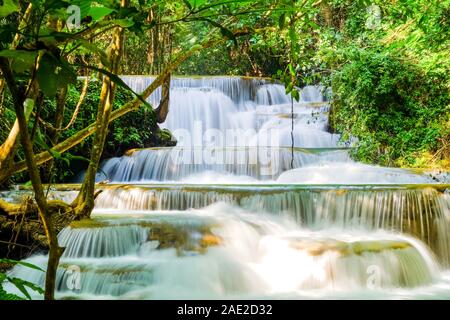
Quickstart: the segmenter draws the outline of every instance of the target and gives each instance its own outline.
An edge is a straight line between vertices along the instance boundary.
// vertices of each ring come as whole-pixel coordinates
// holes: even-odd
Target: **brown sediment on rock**
[[[176,249],[178,255],[183,255],[187,251],[193,251],[199,253],[205,253],[209,247],[218,246],[223,243],[223,239],[211,231],[219,225],[213,223],[188,225],[180,224],[171,224],[167,222],[149,221],[136,221],[117,224],[99,219],[84,219],[70,222],[69,227],[75,229],[88,229],[109,228],[129,226],[137,226],[149,229],[147,241],[155,241],[158,243],[156,250],[168,249],[172,248]]]
[[[162,249],[175,248],[178,255],[183,255],[185,251],[192,251],[200,253],[205,253],[209,247],[222,245],[223,240],[218,236],[213,234],[211,230],[213,226],[209,225],[191,226],[187,228],[182,225],[173,225],[165,223],[161,223],[153,226],[149,234],[148,241],[158,241],[158,250]],[[198,233],[197,237],[192,237],[192,233]]]
[[[207,248],[213,246],[217,246],[221,245],[223,240],[219,237],[213,234],[204,234],[200,241],[200,244],[202,248]]]
[[[386,240],[368,241],[347,242],[329,239],[331,240],[320,240],[316,241],[312,240],[295,240],[289,244],[292,248],[305,251],[312,256],[319,256],[329,252],[335,252],[343,257],[351,255],[362,255],[368,253],[379,253],[386,250],[399,250],[411,248],[411,244],[405,241]]]
[[[140,150],[138,149],[134,148],[136,149],[131,149],[126,151],[124,154],[124,156],[131,156],[136,152]]]

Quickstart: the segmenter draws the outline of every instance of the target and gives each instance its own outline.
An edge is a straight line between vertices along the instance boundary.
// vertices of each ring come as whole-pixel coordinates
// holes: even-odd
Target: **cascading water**
[[[301,101],[295,103],[291,114],[291,100],[282,86],[263,79],[231,77],[172,78],[169,114],[163,127],[170,129],[178,141],[177,147],[134,150],[122,157],[105,160],[97,178],[110,183],[97,186],[103,191],[97,197],[92,220],[73,223],[59,234],[60,244],[66,247],[57,273],[57,297],[64,298],[192,299],[200,298],[450,298],[450,204],[449,185],[437,184],[431,177],[407,170],[377,167],[356,163],[349,158],[351,143],[327,131],[329,106],[321,87],[303,87]],[[18,266],[11,271],[12,275],[43,285],[44,273]],[[136,91],[141,91],[153,81],[153,77],[124,76],[124,80]],[[77,192],[52,190],[51,197],[72,199]],[[28,191],[0,194],[4,198],[18,202]],[[44,268],[47,256],[35,255],[27,260]],[[159,90],[149,97],[149,102],[156,106],[162,96]],[[294,121],[294,144],[292,149],[291,130],[292,117]]]

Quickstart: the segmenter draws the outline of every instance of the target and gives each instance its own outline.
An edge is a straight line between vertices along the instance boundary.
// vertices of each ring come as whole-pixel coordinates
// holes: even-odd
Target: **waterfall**
[[[129,150],[124,156],[104,160],[98,173],[97,195],[91,220],[75,221],[59,233],[59,244],[66,248],[57,271],[57,297],[81,299],[151,299],[348,298],[450,298],[450,184],[438,183],[426,174],[406,169],[388,168],[357,163],[350,158],[355,138],[344,141],[340,135],[328,131],[328,115],[331,110],[326,87],[316,86],[301,88],[300,100],[293,105],[283,86],[266,79],[235,77],[172,77],[168,119],[161,126],[172,131],[177,140],[177,147]],[[44,286],[45,273],[18,265],[10,271],[10,275]],[[122,76],[123,80],[135,91],[142,92],[155,78],[148,76]],[[74,199],[78,185],[72,190],[66,186],[55,186],[49,194],[52,199]],[[0,192],[0,198],[17,203],[32,195],[29,190]],[[45,269],[47,256],[35,255],[25,260]],[[162,92],[159,88],[147,99],[155,108],[159,103]],[[5,285],[6,290],[20,294],[13,286]]]
[[[450,225],[448,205],[448,196],[432,188],[390,189],[372,188],[363,190],[359,189],[306,189],[284,188],[264,190],[252,186],[233,189],[227,188],[211,188],[196,185],[182,188],[172,187],[161,188],[121,187],[106,188],[96,199],[96,212],[113,213],[125,210],[158,211],[186,210],[192,208],[199,209],[218,202],[224,202],[237,205],[253,212],[274,214],[287,216],[295,220],[301,225],[315,229],[339,228],[344,229],[390,230],[405,233],[416,237],[433,248],[443,264],[450,265]]]
[[[102,166],[99,181],[106,179],[117,182],[142,181],[174,181],[183,179],[197,173],[211,171],[218,173],[226,173],[257,178],[262,180],[275,179],[283,172],[290,169],[292,156],[290,148],[266,147],[226,147],[192,148],[176,147],[172,148],[158,148],[139,150],[130,155],[107,160]],[[350,161],[347,150],[325,149],[314,150],[294,149],[294,168],[316,163],[326,163],[336,161]]]
[[[189,211],[192,219],[200,221],[186,228],[186,222],[175,227],[166,225],[173,218],[168,215],[158,222],[154,219],[142,217],[134,220],[135,225],[146,226],[148,235],[136,248],[136,234],[127,231],[119,236],[121,241],[132,244],[128,251],[119,256],[105,256],[105,252],[99,249],[84,251],[95,243],[91,240],[99,237],[98,228],[107,229],[98,240],[105,243],[118,241],[117,235],[109,231],[112,227],[117,228],[116,222],[100,219],[79,229],[87,236],[82,237],[74,236],[66,238],[65,246],[72,249],[70,254],[64,258],[59,268],[57,281],[60,294],[88,298],[92,296],[135,298],[164,298],[168,296],[186,297],[190,294],[198,298],[227,296],[232,297],[243,295],[270,295],[298,290],[361,290],[367,286],[367,267],[377,266],[382,270],[377,284],[381,290],[391,290],[395,288],[412,288],[432,283],[439,274],[437,265],[427,248],[412,238],[384,232],[368,235],[356,232],[340,236],[332,233],[320,233],[300,228],[294,223],[264,216],[255,216],[251,212],[220,204],[199,210]],[[24,273],[24,268],[20,266],[13,270],[12,275],[18,274],[30,281],[42,284],[44,280],[41,272],[35,270]],[[67,280],[75,266],[81,272],[80,283],[81,290],[69,291]],[[44,267],[46,258],[38,255],[28,261]]]

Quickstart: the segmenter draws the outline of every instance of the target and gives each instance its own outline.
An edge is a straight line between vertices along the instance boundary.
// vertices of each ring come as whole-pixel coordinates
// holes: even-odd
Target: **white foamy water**
[[[366,165],[358,163],[329,163],[321,165],[312,165],[302,168],[298,168],[287,171],[280,175],[277,181],[281,183],[318,184],[344,184],[348,183],[363,184],[420,184],[435,183],[430,177],[414,173],[405,169],[387,168],[376,166]]]
[[[57,296],[61,298],[104,299],[228,299],[269,298],[309,299],[322,298],[393,299],[450,298],[450,195],[446,189],[427,176],[405,170],[358,164],[349,157],[351,143],[328,131],[329,104],[323,94],[324,88],[311,86],[303,88],[300,102],[293,104],[281,85],[264,80],[233,77],[172,78],[170,110],[163,127],[170,129],[178,140],[177,147],[136,150],[126,156],[105,160],[98,175],[98,181],[108,180],[112,183],[99,186],[102,190],[96,199],[92,221],[72,224],[59,234],[60,243],[66,247],[57,274]],[[44,273],[19,266],[11,270],[11,275],[44,285]],[[142,91],[153,81],[152,77],[128,76],[123,79],[136,91]],[[18,202],[28,192],[8,192],[0,196]],[[37,255],[26,260],[45,268],[47,256]],[[154,106],[158,105],[161,94],[159,89],[148,99]],[[75,193],[53,192],[53,198],[73,198]]]
[[[92,227],[78,229],[67,228],[60,236],[60,240],[67,248],[60,265],[57,282],[60,297],[150,299],[183,298],[227,298],[276,297],[281,294],[292,298],[301,297],[312,289],[313,295],[326,296],[331,292],[351,292],[372,289],[374,294],[396,297],[396,290],[413,289],[419,287],[432,287],[434,282],[442,278],[439,268],[431,253],[424,245],[410,237],[382,231],[368,232],[333,230],[318,232],[301,228],[293,221],[272,216],[258,216],[234,206],[219,203],[201,210],[188,210],[175,215],[167,215],[163,213],[137,216],[133,219],[125,218],[96,218]],[[39,284],[43,283],[43,272],[16,267],[11,274]],[[66,286],[75,266],[79,269],[81,291],[72,291]],[[200,243],[205,239],[205,228],[209,238],[219,241],[202,252]],[[45,267],[45,256],[36,256],[27,261]],[[183,242],[169,241],[175,235],[171,231],[182,235]],[[161,232],[164,223],[170,223],[174,229]],[[367,271],[375,272],[378,277],[374,281]],[[117,239],[120,231],[120,245],[113,245]],[[128,250],[122,250],[121,245],[127,245]]]

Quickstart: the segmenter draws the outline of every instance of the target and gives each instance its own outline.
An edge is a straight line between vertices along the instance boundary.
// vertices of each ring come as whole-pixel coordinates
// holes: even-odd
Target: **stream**
[[[99,189],[103,190],[97,198],[91,222],[76,222],[59,233],[60,246],[66,247],[58,269],[56,298],[62,299],[358,299],[450,299],[450,184],[439,183],[429,175],[416,171],[367,165],[353,161],[349,155],[355,141],[341,141],[340,135],[329,133],[328,118],[329,104],[320,87],[308,86],[303,88],[300,101],[292,104],[283,87],[264,79],[235,77],[172,78],[169,114],[162,127],[170,130],[178,141],[177,146],[132,150],[124,156],[105,160],[97,175]],[[54,185],[50,197],[69,201],[75,198],[83,172],[72,185]],[[44,286],[44,273],[17,265],[9,274]],[[144,76],[122,76],[136,92],[141,92],[155,78]],[[17,203],[29,190],[0,191],[0,198]],[[26,260],[45,269],[47,255],[34,255]],[[162,94],[157,90],[148,100],[156,107]],[[20,294],[10,285],[6,290]]]

